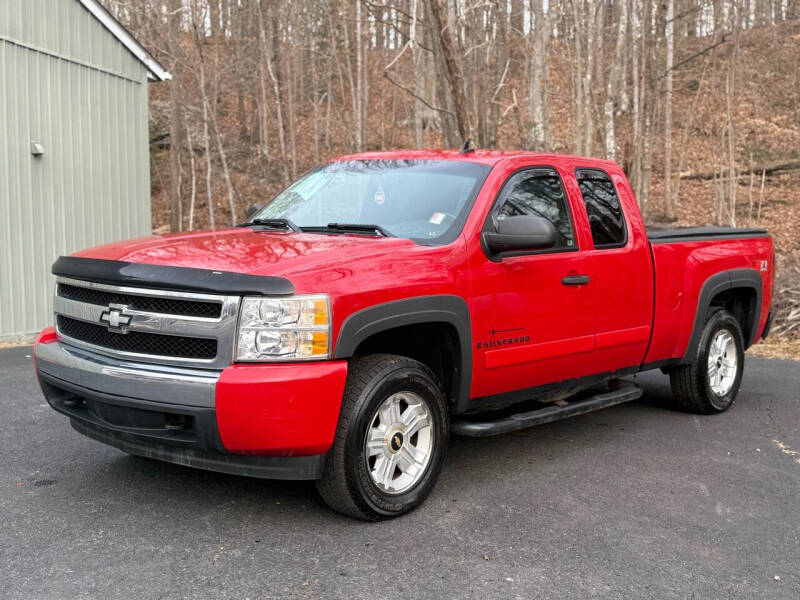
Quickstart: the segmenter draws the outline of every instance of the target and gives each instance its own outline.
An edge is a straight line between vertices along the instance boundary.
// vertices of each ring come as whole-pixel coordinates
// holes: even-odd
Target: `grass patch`
[[[769,340],[757,344],[753,346],[747,351],[749,355],[767,358],[772,358],[796,360],[800,360],[800,341]]]

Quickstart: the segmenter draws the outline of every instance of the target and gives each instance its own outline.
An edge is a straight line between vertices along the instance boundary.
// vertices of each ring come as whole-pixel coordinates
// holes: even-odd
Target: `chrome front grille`
[[[59,331],[72,339],[109,349],[130,352],[135,352],[157,356],[172,356],[182,358],[191,358],[204,360],[214,359],[217,354],[217,341],[212,338],[198,338],[183,336],[163,335],[130,331],[123,335],[110,331],[105,325],[99,325],[57,314],[56,320]]]
[[[231,364],[240,297],[117,286],[58,277],[54,306],[57,333],[64,342],[102,354],[139,361],[161,364],[174,364],[221,369]]]
[[[59,296],[81,302],[106,306],[113,303],[126,305],[132,309],[157,313],[200,317],[217,318],[221,315],[222,306],[221,302],[211,302],[177,299],[170,297],[152,297],[122,293],[60,283],[57,292]]]

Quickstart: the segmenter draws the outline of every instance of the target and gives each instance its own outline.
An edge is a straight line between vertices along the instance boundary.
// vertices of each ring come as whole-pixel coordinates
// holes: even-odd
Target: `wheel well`
[[[733,314],[740,324],[744,338],[745,348],[749,345],[752,338],[752,333],[757,324],[755,321],[757,317],[757,297],[756,292],[753,288],[745,287],[740,287],[723,291],[713,297],[710,303],[710,309],[719,308],[723,308]]]
[[[461,362],[459,339],[455,328],[449,323],[433,322],[401,326],[376,333],[362,341],[354,351],[353,356],[363,356],[380,353],[394,354],[407,357],[426,365],[438,379],[447,398],[452,402],[456,400],[460,391],[459,387]]]

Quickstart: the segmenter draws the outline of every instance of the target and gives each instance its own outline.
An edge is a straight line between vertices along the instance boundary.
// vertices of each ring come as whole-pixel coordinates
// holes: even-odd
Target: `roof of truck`
[[[518,150],[491,150],[477,149],[463,154],[459,150],[443,149],[430,149],[426,150],[406,149],[399,150],[366,152],[342,156],[331,159],[331,161],[356,160],[451,160],[475,162],[489,165],[493,165],[504,159],[519,157],[535,157],[544,162],[551,162],[565,159],[570,160],[590,161],[595,164],[615,165],[613,161],[597,158],[576,156],[564,154],[543,153]]]

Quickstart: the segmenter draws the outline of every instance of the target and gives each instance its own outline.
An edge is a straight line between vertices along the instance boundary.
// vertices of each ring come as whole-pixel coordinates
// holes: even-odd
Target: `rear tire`
[[[341,513],[364,520],[376,520],[405,514],[421,504],[433,488],[438,478],[445,455],[449,436],[449,417],[446,399],[436,378],[427,367],[409,358],[391,355],[373,355],[354,359],[350,363],[338,426],[333,445],[328,455],[322,477],[317,483],[318,492],[330,507]]]
[[[670,372],[670,380],[673,397],[676,403],[681,409],[698,414],[714,414],[723,412],[732,406],[735,401],[741,382],[744,364],[744,342],[740,324],[733,314],[725,310],[718,310],[710,315],[705,325],[692,362],[674,369]]]

